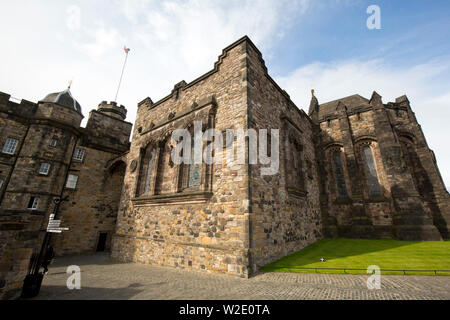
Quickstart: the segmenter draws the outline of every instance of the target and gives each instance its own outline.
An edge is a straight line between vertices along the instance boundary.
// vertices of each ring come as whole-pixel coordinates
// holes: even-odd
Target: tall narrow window
[[[57,140],[56,139],[52,139],[50,143],[51,148],[52,147],[56,147],[57,143]]]
[[[381,190],[379,182],[371,148],[369,146],[365,146],[362,151],[363,151],[363,158],[365,165],[367,179],[369,190],[369,195],[372,196],[380,195],[381,194]]]
[[[40,198],[39,197],[31,196],[28,205],[28,209],[31,210],[37,210],[38,208]]]
[[[9,138],[5,141],[7,142],[4,144],[2,152],[4,153],[13,155],[15,152],[18,142],[18,140],[17,139]]]
[[[338,197],[346,197],[348,196],[347,191],[345,180],[344,172],[342,164],[341,156],[341,152],[340,151],[336,151],[334,152],[333,153],[333,160],[335,172],[336,181]]]
[[[48,175],[50,170],[50,164],[46,163],[42,163],[39,171],[39,174],[44,175]]]
[[[194,150],[195,150],[194,145],[195,145],[194,141],[192,141],[191,146],[191,154],[189,168],[188,183],[188,187],[195,187],[200,186],[201,182],[201,172],[202,164],[197,164],[195,163]]]
[[[3,180],[4,179],[0,178],[0,190],[2,188],[3,184]]]
[[[286,182],[286,186],[289,193],[295,195],[303,196],[305,191],[305,185],[303,169],[302,152],[302,146],[299,139],[299,133],[295,132],[287,136],[286,147],[286,161],[285,166]]]
[[[66,188],[71,189],[75,189],[77,185],[78,177],[77,175],[69,174],[66,185]]]
[[[150,192],[150,187],[153,170],[153,165],[156,154],[156,149],[152,149],[152,151],[151,151],[148,159],[146,176],[145,181],[144,193],[146,193],[146,194]]]

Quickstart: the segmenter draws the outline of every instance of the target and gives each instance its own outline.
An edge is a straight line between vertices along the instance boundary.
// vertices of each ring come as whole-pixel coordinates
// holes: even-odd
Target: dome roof
[[[68,108],[77,112],[82,115],[82,112],[80,104],[75,100],[70,92],[70,88],[58,93],[53,93],[49,94],[42,100],[39,102],[50,103],[54,103],[64,107]]]

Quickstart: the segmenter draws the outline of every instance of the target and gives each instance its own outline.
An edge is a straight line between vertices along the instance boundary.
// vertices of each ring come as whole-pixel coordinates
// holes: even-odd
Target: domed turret
[[[67,88],[67,89],[61,92],[48,94],[44,99],[39,102],[46,103],[54,103],[67,108],[74,110],[78,113],[82,115],[82,112],[80,104],[74,99],[70,91],[70,88]]]
[[[53,93],[49,94],[43,99],[38,102],[38,108],[36,114],[37,118],[44,118],[58,121],[69,125],[77,128],[79,127],[84,116],[83,116],[80,104],[74,99],[70,91],[70,85],[67,89],[61,92]]]

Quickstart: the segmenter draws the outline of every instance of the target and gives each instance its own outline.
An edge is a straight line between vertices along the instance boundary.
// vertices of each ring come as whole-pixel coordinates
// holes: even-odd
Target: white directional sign
[[[60,232],[69,230],[69,228],[65,227],[60,227],[61,220],[54,220],[54,214],[51,214],[49,218],[49,224],[48,222],[47,232],[54,233],[62,233]]]

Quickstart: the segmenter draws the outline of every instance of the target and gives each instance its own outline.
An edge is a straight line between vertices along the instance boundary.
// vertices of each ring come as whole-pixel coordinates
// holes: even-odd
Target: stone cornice
[[[148,196],[143,196],[131,199],[135,206],[150,206],[167,205],[171,205],[189,203],[204,203],[208,201],[212,197],[213,193],[209,191],[201,191],[197,192],[188,192],[167,194]]]

